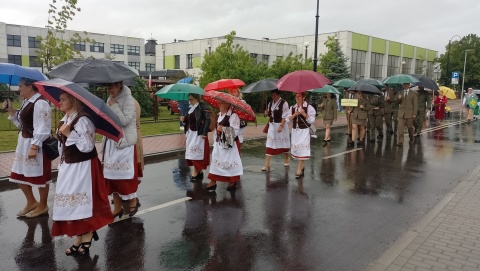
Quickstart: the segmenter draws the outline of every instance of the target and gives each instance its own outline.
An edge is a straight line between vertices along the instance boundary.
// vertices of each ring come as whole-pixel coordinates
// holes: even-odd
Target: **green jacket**
[[[423,113],[425,113],[425,110],[430,110],[431,107],[432,97],[430,93],[426,91],[418,91],[418,114]]]
[[[324,98],[322,105],[323,105],[322,109],[323,111],[323,115],[322,113],[323,120],[336,120],[337,118],[337,104],[335,99],[330,99],[326,98],[325,100]]]

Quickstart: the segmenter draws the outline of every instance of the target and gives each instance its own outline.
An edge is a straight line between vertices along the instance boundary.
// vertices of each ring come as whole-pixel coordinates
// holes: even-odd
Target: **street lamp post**
[[[473,49],[466,49],[465,52],[464,64],[462,77],[462,81],[461,96],[461,101],[459,102],[463,102],[464,85],[465,80],[466,64],[467,54],[469,51],[473,51]]]
[[[309,42],[307,41],[304,42],[305,52],[305,63],[307,60],[308,56],[308,52]]]
[[[447,60],[446,69],[445,86],[449,85],[448,84],[449,76],[449,60],[450,52],[451,42],[453,38],[458,37],[460,40],[461,38],[461,37],[457,35],[454,35],[449,41],[448,45]]]
[[[317,4],[316,17],[315,38],[314,50],[313,67],[313,71],[316,72],[317,72],[317,65],[318,59],[317,60],[318,51],[317,53],[318,41],[318,33],[319,15],[319,0],[317,0]]]

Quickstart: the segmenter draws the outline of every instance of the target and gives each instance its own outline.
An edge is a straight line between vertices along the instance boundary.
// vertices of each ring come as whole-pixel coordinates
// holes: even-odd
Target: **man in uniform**
[[[404,126],[407,125],[410,141],[412,144],[414,140],[413,127],[413,121],[416,117],[417,112],[418,108],[418,96],[416,92],[410,88],[410,83],[403,83],[403,90],[400,90],[397,96],[399,100],[398,120],[397,135],[397,146],[403,146],[404,136]]]
[[[347,127],[347,133],[349,140],[352,133],[352,122],[351,115],[350,110],[351,112],[351,107],[347,107],[346,109]],[[344,90],[345,96],[344,94],[345,99],[354,99],[354,93],[349,91],[345,88]]]
[[[368,113],[368,123],[370,124],[369,133],[370,142],[375,142],[375,130],[377,130],[379,135],[378,135],[377,139],[382,140],[383,138],[383,128],[384,106],[384,101],[383,96],[377,95],[370,95],[370,109]]]
[[[386,132],[387,136],[390,136],[394,134],[394,129],[392,126],[392,118],[394,110],[394,103],[397,108],[398,109],[397,97],[395,97],[393,90],[387,87],[382,89],[383,93],[384,105],[384,118],[386,126]],[[396,123],[399,121],[397,120],[394,122]],[[395,128],[396,130],[396,125]]]
[[[427,92],[423,87],[419,87],[418,94],[418,106],[416,118],[414,122],[415,132],[415,136],[420,136],[422,127],[423,127],[423,123],[425,119],[426,113],[431,107],[432,97],[431,98],[431,93]]]
[[[391,100],[393,100],[391,104],[392,104],[392,111],[393,126],[394,134],[396,134],[398,130],[397,131],[398,125],[398,113],[400,100],[398,98],[399,90],[398,92],[395,88],[391,88],[392,94],[394,98]]]

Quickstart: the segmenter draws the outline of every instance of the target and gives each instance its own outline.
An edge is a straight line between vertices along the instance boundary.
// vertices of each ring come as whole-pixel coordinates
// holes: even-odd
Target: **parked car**
[[[178,102],[174,100],[170,100],[167,106],[168,112],[169,110],[170,115],[174,115],[176,113],[180,114],[180,111],[178,107]]]

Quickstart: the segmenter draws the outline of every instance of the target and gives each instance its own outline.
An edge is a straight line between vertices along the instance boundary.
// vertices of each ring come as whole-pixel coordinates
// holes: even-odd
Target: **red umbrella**
[[[299,71],[292,72],[287,74],[278,80],[276,84],[279,90],[301,93],[310,90],[323,87],[324,85],[331,84],[331,81],[323,75],[319,73],[313,71],[307,70],[297,70]]]
[[[218,101],[220,100],[230,104],[233,112],[237,114],[241,120],[248,121],[256,121],[256,116],[251,106],[246,103],[238,98],[231,95],[227,93],[212,90],[204,93],[203,99],[214,107],[219,109]]]
[[[226,89],[238,88],[245,85],[245,84],[242,80],[238,79],[222,79],[217,81],[209,83],[204,89],[205,89],[205,91],[217,90]]]

